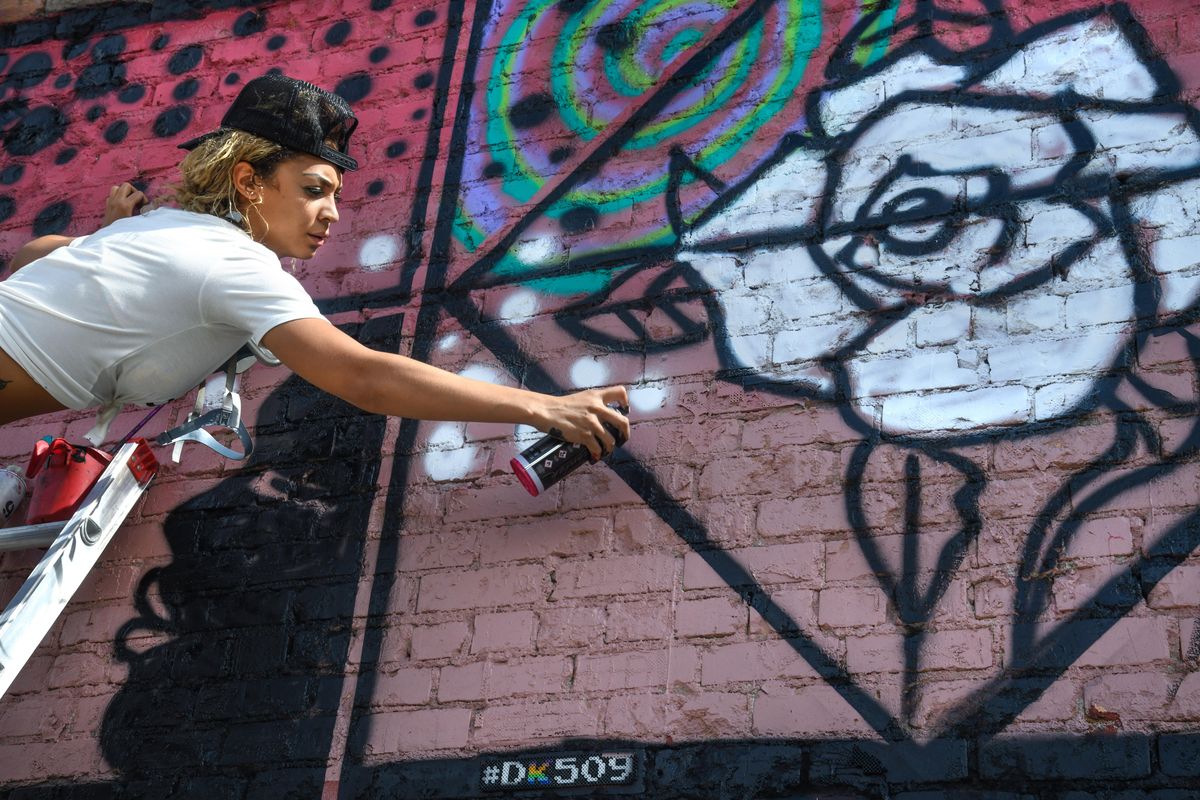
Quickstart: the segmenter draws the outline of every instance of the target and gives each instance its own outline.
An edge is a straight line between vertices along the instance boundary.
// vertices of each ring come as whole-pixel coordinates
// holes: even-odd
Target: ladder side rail
[[[36,548],[45,548],[52,544],[65,527],[66,522],[61,521],[22,526],[4,529],[0,529],[0,552],[22,550]]]
[[[139,444],[132,442],[123,445],[75,513],[69,520],[0,617],[0,698],[5,694],[18,673],[49,631],[153,478],[153,472],[141,482],[130,469],[130,462]]]

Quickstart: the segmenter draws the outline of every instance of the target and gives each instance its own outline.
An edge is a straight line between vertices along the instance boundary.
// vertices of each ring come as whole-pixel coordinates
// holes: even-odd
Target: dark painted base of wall
[[[942,797],[975,800],[1189,800],[1196,797],[1200,773],[1200,733],[1039,737],[1004,736],[984,741],[940,740],[925,745],[839,740],[803,742],[741,740],[666,747],[624,746],[643,755],[642,769],[634,786],[546,791],[483,791],[479,782],[482,759],[452,759],[407,762],[370,767],[346,767],[339,798],[393,798],[438,800],[504,798],[642,796],[663,800],[816,800],[935,800]],[[126,798],[227,798],[242,800],[321,797],[325,769],[316,766],[253,774],[225,772],[187,777],[176,774],[164,763],[162,774],[130,782],[12,787],[0,790],[2,800],[122,800]],[[621,749],[623,743],[575,741],[564,744],[562,749],[592,751]]]

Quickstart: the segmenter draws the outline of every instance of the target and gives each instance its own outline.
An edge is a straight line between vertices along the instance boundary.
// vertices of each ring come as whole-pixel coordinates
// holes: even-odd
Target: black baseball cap
[[[230,129],[241,130],[295,150],[320,157],[346,170],[357,170],[358,162],[348,155],[348,140],[359,123],[348,103],[341,97],[309,83],[276,72],[250,80],[243,88],[224,115],[219,129],[180,144],[183,149],[190,150]]]

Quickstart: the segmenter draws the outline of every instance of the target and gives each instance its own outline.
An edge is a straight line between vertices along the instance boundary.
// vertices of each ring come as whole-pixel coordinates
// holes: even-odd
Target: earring
[[[228,220],[237,225],[241,225],[245,218],[236,208],[231,198],[228,203],[229,210],[226,216]]]

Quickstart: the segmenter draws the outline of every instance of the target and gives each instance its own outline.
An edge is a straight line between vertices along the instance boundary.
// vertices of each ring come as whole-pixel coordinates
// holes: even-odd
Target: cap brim
[[[341,168],[348,171],[357,170],[359,166],[357,160],[338,150],[328,147],[322,147],[319,152],[311,154],[324,159]],[[178,145],[179,149],[192,150],[208,140],[223,134],[232,128],[223,127],[194,138]],[[294,147],[286,144],[279,143],[284,147]],[[298,152],[307,152],[302,150]]]
[[[345,170],[350,171],[357,170],[359,166],[357,160],[337,150],[327,147],[323,147],[320,152],[314,154]]]

